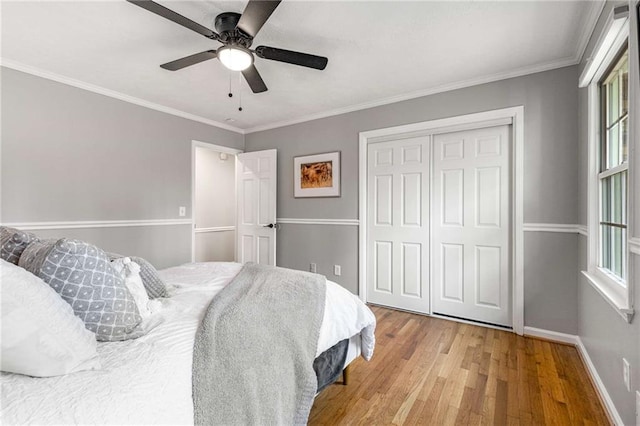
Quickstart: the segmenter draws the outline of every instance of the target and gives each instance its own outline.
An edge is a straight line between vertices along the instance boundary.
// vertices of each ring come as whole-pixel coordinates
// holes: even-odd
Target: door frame
[[[195,193],[196,178],[195,173],[196,148],[202,148],[211,150],[236,156],[236,155],[244,152],[244,151],[237,149],[205,142],[194,140],[192,140],[191,145],[191,214],[192,218],[191,235],[191,262],[195,262],[195,253],[196,215],[195,210],[196,206]],[[236,217],[235,210],[237,207],[234,201],[234,217]],[[234,192],[237,198],[237,188],[234,187]],[[237,222],[234,226],[234,230],[237,226]],[[235,168],[237,168],[237,159]],[[234,181],[236,180],[234,173]]]
[[[512,273],[512,331],[522,336],[524,332],[524,243],[523,221],[524,201],[524,105],[488,111],[374,130],[359,133],[359,281],[358,286],[360,299],[365,303],[367,299],[366,289],[367,275],[367,172],[367,150],[369,144],[408,137],[429,136],[438,133],[446,133],[510,123],[512,128],[511,174],[512,180],[511,193],[512,217],[511,248]]]

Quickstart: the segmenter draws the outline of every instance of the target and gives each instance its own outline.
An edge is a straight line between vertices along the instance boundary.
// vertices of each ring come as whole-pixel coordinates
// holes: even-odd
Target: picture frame
[[[340,197],[341,178],[340,151],[310,155],[294,157],[294,198],[315,197]]]

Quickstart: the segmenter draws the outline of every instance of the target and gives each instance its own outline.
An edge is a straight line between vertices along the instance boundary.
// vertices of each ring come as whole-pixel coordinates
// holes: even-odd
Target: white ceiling
[[[326,70],[320,71],[256,58],[256,65],[270,91],[253,95],[245,83],[214,59],[173,73],[160,68],[160,64],[208,49],[217,48],[219,44],[125,1],[2,1],[2,65],[23,70],[208,122],[249,131],[418,96],[439,91],[572,64],[578,61],[602,5],[601,1],[333,1],[325,2],[284,0],[254,40],[254,46],[265,45],[321,55],[330,58]],[[210,28],[216,15],[225,11],[242,12],[247,1],[158,1],[165,6]],[[228,98],[230,79],[235,97]],[[239,93],[242,98],[243,112],[238,111]]]

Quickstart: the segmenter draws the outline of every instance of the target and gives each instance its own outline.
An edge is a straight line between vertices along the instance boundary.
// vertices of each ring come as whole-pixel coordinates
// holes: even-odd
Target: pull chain
[[[239,89],[238,93],[239,101],[239,106],[238,111],[240,111],[241,112],[243,110],[242,105],[242,89],[241,91],[242,76],[240,72],[238,73],[239,79]]]
[[[229,73],[229,91],[228,95],[230,98],[233,97],[231,82],[232,84],[232,75],[230,71]]]

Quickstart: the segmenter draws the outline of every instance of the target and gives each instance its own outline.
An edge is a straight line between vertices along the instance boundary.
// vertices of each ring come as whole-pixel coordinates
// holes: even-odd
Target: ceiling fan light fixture
[[[252,65],[254,60],[253,56],[249,50],[243,47],[237,46],[224,46],[218,49],[217,54],[218,57],[224,66],[233,71],[241,71],[246,69]]]

